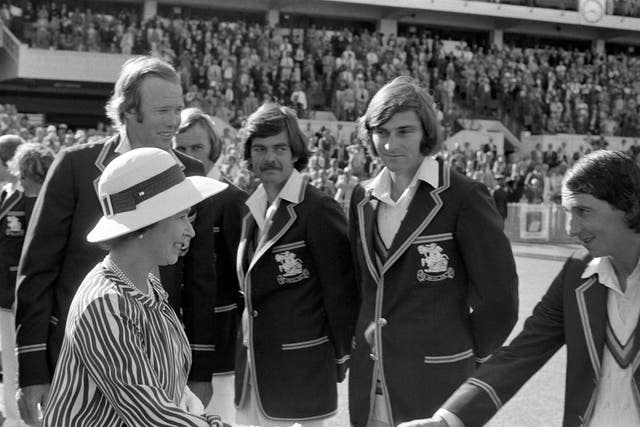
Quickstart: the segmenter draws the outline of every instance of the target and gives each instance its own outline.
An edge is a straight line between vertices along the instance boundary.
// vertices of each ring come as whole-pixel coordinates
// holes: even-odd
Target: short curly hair
[[[53,161],[55,156],[52,150],[41,144],[37,143],[24,143],[18,147],[13,158],[8,164],[10,172],[22,179],[29,179],[39,184],[43,183],[47,173]]]
[[[631,156],[621,151],[598,150],[583,157],[569,169],[564,179],[563,188],[572,193],[586,194],[606,202],[613,207],[625,213],[625,220],[630,229],[640,234],[640,167]]]

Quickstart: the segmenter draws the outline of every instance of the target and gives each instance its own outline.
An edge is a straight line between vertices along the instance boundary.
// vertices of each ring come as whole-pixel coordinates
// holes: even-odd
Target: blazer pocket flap
[[[282,344],[282,350],[295,350],[313,347],[329,342],[328,336],[324,336],[313,340]]]
[[[452,363],[464,360],[473,357],[474,353],[472,349],[467,350],[459,353],[447,355],[437,356],[425,356],[424,363],[429,364],[441,364]]]

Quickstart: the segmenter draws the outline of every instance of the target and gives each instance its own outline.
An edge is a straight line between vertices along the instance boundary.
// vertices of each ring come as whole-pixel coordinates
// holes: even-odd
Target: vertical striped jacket
[[[59,152],[50,168],[36,203],[26,235],[18,272],[16,296],[16,348],[19,364],[19,383],[21,387],[49,383],[59,355],[69,306],[78,287],[86,275],[106,254],[102,248],[87,242],[86,236],[102,215],[97,193],[97,184],[102,171],[118,154],[115,150],[120,141],[120,135],[99,142],[77,145]],[[176,264],[159,268],[162,282],[169,295],[169,303],[182,317],[192,348],[193,364],[189,379],[209,381],[213,370],[214,314],[216,284],[213,258],[214,244],[211,229],[211,204],[207,199],[195,208],[197,214],[193,224],[196,234],[186,255],[180,258]],[[185,176],[204,175],[202,163],[179,152],[171,151],[184,167]]]
[[[209,421],[204,417],[191,414],[180,408],[180,402],[185,389],[191,362],[191,355],[187,338],[175,313],[167,303],[167,295],[155,276],[149,275],[152,296],[141,293],[119,273],[108,257],[90,272],[80,286],[71,304],[62,347],[45,410],[43,426],[100,426],[104,427],[139,426],[210,426]]]

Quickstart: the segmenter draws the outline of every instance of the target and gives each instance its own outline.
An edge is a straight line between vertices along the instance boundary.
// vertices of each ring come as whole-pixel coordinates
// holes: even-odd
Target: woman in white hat
[[[171,154],[157,148],[140,148],[121,155],[106,167],[97,186],[104,215],[87,237],[88,241],[101,244],[111,251],[86,277],[76,293],[70,308],[63,345],[44,412],[43,426],[200,426],[223,425],[213,417],[205,415],[202,405],[186,386],[191,360],[189,344],[178,318],[167,302],[167,296],[155,274],[158,265],[174,264],[195,234],[188,217],[190,207],[223,190],[228,185],[205,177],[185,177],[178,163]]]

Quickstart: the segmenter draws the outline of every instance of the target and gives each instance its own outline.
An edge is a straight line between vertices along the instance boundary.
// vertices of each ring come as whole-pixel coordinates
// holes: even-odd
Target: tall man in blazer
[[[563,426],[626,427],[640,425],[640,330],[638,326],[640,311],[640,168],[630,156],[621,152],[600,150],[580,159],[565,176],[562,191],[562,204],[569,215],[568,232],[585,246],[570,257],[524,325],[523,331],[507,346],[496,351],[491,359],[454,393],[433,418],[405,423],[402,427],[433,426],[480,426],[486,423],[563,345],[567,345],[567,367]],[[446,423],[439,415],[449,413]]]
[[[236,425],[258,425],[262,427],[298,423],[304,426],[319,426],[337,410],[337,382],[344,379],[357,310],[355,281],[353,275],[346,219],[338,204],[327,195],[310,185],[299,172],[307,164],[309,153],[293,110],[274,103],[266,103],[247,119],[244,155],[261,184],[246,202],[249,211],[244,218],[237,260],[237,268],[245,305],[236,353]]]
[[[208,177],[223,181],[229,185],[226,189],[210,198],[213,208],[213,225],[211,231],[215,237],[215,264],[217,280],[216,306],[212,307],[215,317],[214,329],[215,347],[212,352],[213,368],[212,388],[204,383],[201,383],[202,387],[192,386],[191,390],[200,398],[209,412],[220,416],[224,420],[232,420],[235,415],[234,398],[234,379],[235,345],[242,304],[235,264],[241,229],[244,204],[248,196],[246,192],[237,187],[222,175],[216,164],[223,150],[223,141],[212,118],[197,108],[188,108],[182,111],[180,125],[175,140],[175,149],[192,156],[202,162]],[[216,395],[211,399],[212,389]]]
[[[510,244],[503,232],[503,222],[485,185],[461,175],[430,155],[438,151],[442,136],[433,100],[412,78],[400,77],[382,87],[373,98],[359,124],[360,137],[369,143],[374,154],[380,156],[386,166],[375,178],[354,190],[350,208],[350,234],[357,260],[361,299],[349,380],[349,401],[351,421],[355,427],[392,426],[431,413],[506,339],[517,318],[517,276]]]
[[[44,405],[61,346],[69,306],[77,288],[88,271],[106,255],[104,250],[87,242],[86,235],[102,215],[96,185],[105,166],[118,155],[134,148],[148,146],[162,148],[174,154],[183,166],[186,175],[204,175],[204,169],[199,161],[171,150],[171,143],[180,121],[180,113],[184,104],[179,78],[172,66],[156,58],[138,57],[124,63],[106,111],[120,133],[100,142],[75,146],[60,152],[51,167],[35,206],[32,219],[27,232],[18,274],[16,324],[16,338],[19,367],[19,405],[22,417],[28,423],[36,422],[39,406]],[[210,232],[211,218],[211,205],[202,203],[195,211],[194,227],[197,235],[192,241],[186,256],[174,266],[160,269],[162,282],[169,294],[172,306],[182,317],[193,349],[193,364],[190,380],[209,382],[212,369],[213,329],[214,315],[210,308],[215,305],[215,272],[213,264],[213,236]]]

